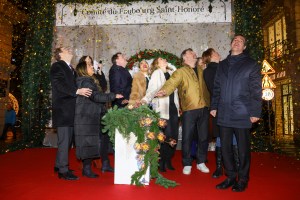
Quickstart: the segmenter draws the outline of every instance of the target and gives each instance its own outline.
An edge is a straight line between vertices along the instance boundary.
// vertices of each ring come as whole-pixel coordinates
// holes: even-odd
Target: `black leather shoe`
[[[243,181],[239,181],[233,185],[232,190],[234,192],[241,192],[245,191],[245,190],[247,187],[247,182]]]
[[[76,176],[71,172],[69,171],[65,173],[58,173],[58,178],[68,180],[77,180],[80,178]]]
[[[235,179],[227,178],[226,180],[221,183],[217,185],[216,184],[216,189],[226,189],[230,187],[236,183],[236,180]]]
[[[59,168],[58,167],[54,167],[54,172],[57,173],[59,172]],[[75,171],[71,169],[67,169],[70,171],[68,172],[73,172]]]

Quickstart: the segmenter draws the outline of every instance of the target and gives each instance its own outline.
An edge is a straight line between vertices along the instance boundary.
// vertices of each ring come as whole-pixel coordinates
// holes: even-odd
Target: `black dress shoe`
[[[58,173],[58,178],[68,180],[77,180],[80,178],[76,176],[71,172],[69,171],[65,173]]]
[[[226,180],[221,183],[217,185],[216,186],[217,189],[226,189],[230,187],[236,183],[236,180],[235,179],[227,178]]]
[[[243,181],[239,181],[233,185],[232,190],[234,192],[241,192],[245,191],[245,190],[247,187],[247,182]]]
[[[54,167],[54,172],[57,173],[59,172],[59,168],[58,167]],[[67,169],[70,171],[68,172],[73,172],[75,171],[71,169]]]

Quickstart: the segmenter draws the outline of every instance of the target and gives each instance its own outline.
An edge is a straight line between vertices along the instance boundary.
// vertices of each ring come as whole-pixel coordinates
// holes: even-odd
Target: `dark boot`
[[[238,173],[239,170],[240,162],[239,161],[239,157],[238,146],[237,145],[233,145],[232,147],[233,149],[233,153],[235,165],[235,168]]]
[[[99,177],[99,175],[94,173],[95,172],[92,172],[91,166],[92,160],[90,159],[85,159],[87,160],[83,160],[83,164],[82,175],[87,177],[90,178],[95,178]]]
[[[106,172],[114,172],[114,168],[110,166],[110,164],[109,160],[106,160],[102,162],[102,166],[101,170],[103,173]]]
[[[216,154],[216,169],[212,176],[214,178],[218,178],[223,175],[222,160],[222,158],[221,147],[216,147],[215,156]]]
[[[233,178],[228,178],[224,180],[224,181],[217,185],[216,186],[217,189],[226,189],[232,186],[236,183],[236,180]]]
[[[167,160],[165,163],[165,167],[170,170],[175,170],[175,169],[172,165],[171,160]]]

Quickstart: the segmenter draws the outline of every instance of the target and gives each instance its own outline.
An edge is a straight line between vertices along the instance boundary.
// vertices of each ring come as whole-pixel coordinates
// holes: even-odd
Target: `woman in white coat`
[[[171,170],[175,170],[171,163],[171,160],[175,152],[178,138],[179,118],[179,102],[178,93],[176,89],[170,96],[155,98],[156,93],[159,91],[166,81],[171,77],[172,71],[168,66],[167,60],[159,57],[155,59],[151,65],[151,76],[146,94],[141,101],[143,103],[152,104],[153,110],[160,113],[160,117],[167,120],[167,125],[163,130],[166,137],[166,142],[161,145],[160,151],[160,155],[159,168],[161,172],[165,172],[167,168]],[[174,141],[175,139],[176,143],[170,141]]]

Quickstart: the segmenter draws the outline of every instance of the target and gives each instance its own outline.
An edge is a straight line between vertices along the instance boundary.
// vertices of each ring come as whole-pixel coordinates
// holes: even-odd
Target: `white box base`
[[[138,167],[138,163],[136,158],[137,154],[134,148],[134,144],[135,144],[137,138],[136,137],[133,133],[130,134],[130,138],[128,141],[124,138],[123,137],[118,130],[116,130],[115,135],[115,165],[114,180],[114,184],[131,184],[131,177],[135,172],[139,170]],[[150,168],[149,166],[146,173],[144,176],[141,181],[144,185],[149,185],[150,179]]]

